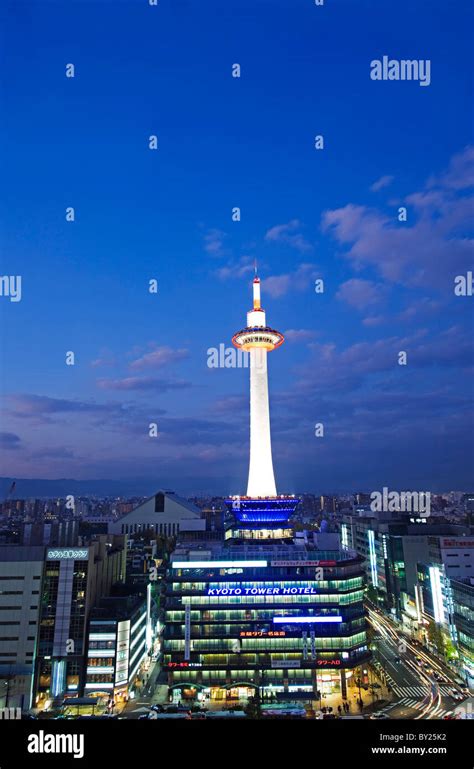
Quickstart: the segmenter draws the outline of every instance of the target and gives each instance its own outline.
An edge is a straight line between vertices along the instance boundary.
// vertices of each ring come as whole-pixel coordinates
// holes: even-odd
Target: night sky
[[[1,295],[1,475],[21,478],[142,479],[184,494],[245,492],[248,466],[248,368],[208,368],[208,349],[230,344],[233,333],[245,326],[255,259],[262,282],[262,302],[269,325],[286,334],[285,345],[268,356],[274,463],[279,492],[327,492],[366,489],[471,490],[473,483],[473,297],[454,295],[454,279],[472,269],[473,176],[470,2],[435,0],[327,0],[322,8],[307,0],[162,0],[153,8],[147,1],[15,2],[1,4],[1,132],[1,275],[22,275],[21,302]],[[370,61],[384,57],[431,60],[431,84],[370,80]],[[148,437],[149,423],[157,422],[159,438]],[[314,136],[324,135],[324,150],[314,149]],[[75,222],[65,221],[68,206],[75,208]],[[149,149],[149,136],[158,136],[158,150]],[[398,221],[398,209],[407,207],[407,222]],[[75,366],[66,365],[66,351],[75,353]],[[315,423],[324,424],[324,437],[315,437]],[[407,366],[398,365],[399,351],[407,352]],[[75,65],[75,78],[65,76],[68,62]],[[241,78],[231,77],[234,63],[241,65]],[[232,221],[232,208],[241,208],[241,221]],[[151,278],[159,282],[156,295],[148,291]],[[324,293],[315,293],[316,279],[324,280]]]

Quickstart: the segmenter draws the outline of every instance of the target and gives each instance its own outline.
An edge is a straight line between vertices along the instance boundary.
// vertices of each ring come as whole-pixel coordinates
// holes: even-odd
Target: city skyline
[[[470,144],[468,3],[460,3],[466,26],[439,2],[427,17],[420,2],[411,3],[408,26],[397,2],[380,9],[341,2],[337,14],[298,2],[291,7],[243,2],[220,9],[219,25],[195,32],[200,10],[186,5],[186,14],[162,6],[156,23],[149,9],[117,4],[112,19],[105,5],[29,8],[31,26],[26,29],[11,16],[4,60],[12,78],[1,86],[11,109],[2,132],[4,178],[8,193],[1,274],[22,276],[22,298],[17,303],[0,296],[0,312],[6,332],[2,341],[1,418],[2,476],[19,478],[144,479],[151,487],[233,494],[244,488],[248,455],[248,370],[209,367],[209,349],[228,348],[249,299],[254,260],[258,258],[265,308],[287,342],[269,366],[274,469],[281,492],[394,488],[470,490],[472,475],[472,297],[454,295],[455,278],[472,270],[472,170],[474,151]],[[369,62],[386,55],[431,57],[431,84],[372,82]],[[35,125],[33,144],[22,106],[27,103]],[[126,31],[129,48],[125,64],[118,43]],[[64,77],[67,62],[75,63],[75,79]],[[66,207],[75,207],[75,222],[65,222]],[[75,351],[75,366],[65,365],[66,351]],[[157,134],[158,151],[148,149],[149,136]],[[324,150],[315,149],[314,136],[324,135]],[[241,64],[241,78],[232,78],[232,63]],[[407,351],[407,366],[398,366],[398,352]],[[158,424],[158,438],[147,435],[151,422]],[[397,211],[407,207],[407,222],[397,220]],[[315,424],[324,424],[324,437],[315,437]],[[315,292],[315,280],[324,280],[324,293]],[[157,280],[157,294],[149,294],[149,280]],[[241,221],[231,219],[234,207],[241,209]],[[86,37],[93,20],[96,36]]]
[[[2,39],[0,174],[0,499],[0,722],[6,722],[0,769],[27,758],[126,763],[143,743],[175,763],[185,731],[206,720],[212,754],[228,759],[231,731],[262,730],[314,729],[319,757],[344,763],[413,757],[464,766],[464,734],[474,716],[474,269],[473,4],[467,0],[208,0],[0,0]],[[278,735],[245,743],[256,759],[274,759],[266,744],[284,745]]]

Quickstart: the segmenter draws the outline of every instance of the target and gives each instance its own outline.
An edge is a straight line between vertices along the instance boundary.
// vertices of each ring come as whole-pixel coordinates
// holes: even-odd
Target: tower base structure
[[[291,540],[293,536],[293,530],[289,521],[300,501],[298,497],[281,495],[273,497],[259,497],[237,496],[226,498],[225,503],[229,512],[233,516],[235,523],[229,526],[226,533],[226,539],[245,540],[260,540],[264,539],[285,540]]]

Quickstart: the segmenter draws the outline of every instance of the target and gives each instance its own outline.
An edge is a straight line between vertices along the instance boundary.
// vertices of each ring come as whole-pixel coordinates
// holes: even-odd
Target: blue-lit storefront
[[[170,688],[178,691],[180,697],[206,694],[215,698],[251,696],[258,687],[262,696],[290,696],[294,693],[328,694],[339,690],[344,695],[347,681],[355,669],[368,660],[366,625],[363,606],[364,574],[361,558],[342,550],[323,551],[309,545],[297,546],[285,535],[283,539],[244,546],[233,528],[232,544],[216,543],[208,549],[198,552],[189,545],[175,550],[167,577],[166,618],[163,661]]]

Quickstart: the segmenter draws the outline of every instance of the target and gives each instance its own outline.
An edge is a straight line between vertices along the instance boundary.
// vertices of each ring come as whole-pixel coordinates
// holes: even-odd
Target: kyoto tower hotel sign
[[[253,307],[247,314],[247,326],[233,336],[232,342],[238,348],[248,352],[250,356],[250,455],[247,497],[236,496],[225,501],[239,521],[281,524],[293,513],[299,501],[293,496],[277,496],[272,457],[269,402],[267,359],[268,352],[273,351],[283,343],[284,338],[281,333],[267,326],[265,312],[261,306],[260,280],[256,274],[253,284]]]

